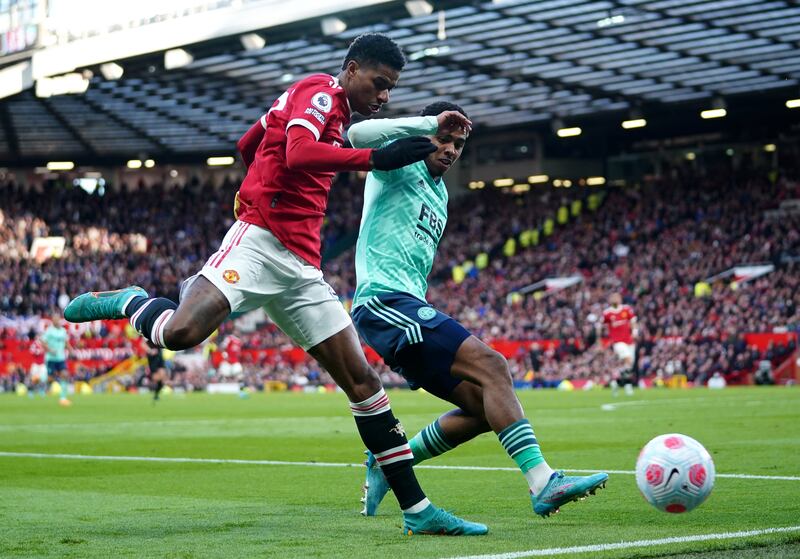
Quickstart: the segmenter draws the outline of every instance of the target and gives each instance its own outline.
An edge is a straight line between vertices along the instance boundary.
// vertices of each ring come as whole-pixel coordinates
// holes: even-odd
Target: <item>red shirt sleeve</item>
[[[340,95],[336,94],[341,90],[332,83],[324,83],[324,76],[317,76],[298,82],[291,94],[290,112],[288,116],[287,131],[292,127],[298,125],[308,129],[314,136],[319,141],[325,130],[326,126],[335,125],[335,121],[345,112]]]
[[[266,117],[262,116],[237,142],[237,148],[241,155],[247,167],[251,165],[255,157],[256,151],[264,135],[266,127]]]
[[[290,126],[287,132],[286,163],[289,169],[316,172],[354,171],[369,171],[372,149],[356,149],[342,148],[316,141],[315,137],[312,132],[303,126]]]

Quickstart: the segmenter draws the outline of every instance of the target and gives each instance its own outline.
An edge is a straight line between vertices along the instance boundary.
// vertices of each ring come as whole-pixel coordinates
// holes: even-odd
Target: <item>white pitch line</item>
[[[363,463],[340,463],[309,461],[290,461],[268,460],[163,457],[119,456],[93,455],[10,452],[0,451],[0,457],[15,458],[41,458],[83,460],[160,462],[222,464],[257,465],[291,466],[328,467],[364,467]],[[414,469],[449,470],[480,471],[502,471],[519,472],[518,468],[508,467],[468,466],[419,464]],[[717,473],[716,478],[747,479],[772,480],[779,481],[800,481],[800,476],[761,475],[743,474],[723,474]],[[621,470],[601,470],[567,469],[568,472],[579,473],[597,473],[602,472],[610,474],[635,475],[635,471]]]
[[[800,526],[789,526],[745,531],[695,535],[691,536],[680,536],[658,539],[578,546],[544,549],[538,549],[516,552],[510,552],[499,554],[476,555],[455,557],[449,559],[517,559],[529,557],[546,556],[585,553],[592,553],[625,549],[704,541],[736,539],[780,533],[800,531]]]
[[[661,404],[668,404],[672,405],[677,402],[682,403],[695,403],[707,400],[711,400],[711,398],[681,398],[658,400],[641,400],[619,401],[602,404],[599,408],[604,411],[616,411],[619,407],[642,406],[649,406]],[[730,406],[750,405],[761,405],[765,402],[761,400],[747,400],[743,402],[728,400],[723,403]]]
[[[415,465],[414,469],[432,469],[455,470],[497,471],[519,471],[519,468],[507,467],[458,466],[436,465]],[[800,481],[800,476],[759,475],[749,474],[731,474],[717,473],[716,478],[745,479],[774,480],[791,481]],[[602,473],[626,475],[635,475],[635,471],[629,470],[600,470],[594,469],[590,470],[584,469],[573,469],[565,468],[566,471],[572,473]]]
[[[46,458],[82,460],[162,462],[175,463],[233,464],[248,465],[302,466],[333,467],[363,467],[363,464],[334,463],[324,462],[303,462],[264,460],[232,459],[194,458],[168,457],[113,456],[70,454],[20,453],[10,452],[0,452],[0,457],[13,457]]]

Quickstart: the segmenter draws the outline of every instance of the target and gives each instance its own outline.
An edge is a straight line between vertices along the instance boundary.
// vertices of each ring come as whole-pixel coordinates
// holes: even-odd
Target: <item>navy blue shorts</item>
[[[458,349],[470,333],[454,319],[413,296],[405,293],[389,293],[373,297],[353,311],[352,318],[359,333],[366,343],[376,351],[390,368],[402,375],[413,389],[423,388],[430,393],[441,398],[447,398],[461,381],[451,375],[450,371]]]
[[[47,374],[51,377],[67,369],[65,361],[47,361],[46,364]]]

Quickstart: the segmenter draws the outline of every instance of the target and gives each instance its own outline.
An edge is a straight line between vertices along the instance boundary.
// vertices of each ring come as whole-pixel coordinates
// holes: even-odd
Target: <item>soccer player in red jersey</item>
[[[608,330],[608,336],[615,353],[623,360],[632,364],[634,356],[634,347],[635,343],[634,339],[637,334],[637,318],[633,309],[628,305],[622,304],[622,297],[617,293],[611,295],[609,300],[610,304],[603,312],[603,317],[602,324],[606,326]]]
[[[236,197],[237,220],[225,236],[218,251],[209,258],[199,273],[183,283],[179,305],[165,298],[151,298],[143,289],[134,286],[115,291],[86,293],[69,302],[64,315],[71,323],[100,319],[129,318],[133,327],[155,345],[177,350],[193,347],[207,338],[229,315],[263,307],[272,320],[301,347],[323,365],[346,394],[362,440],[377,459],[403,510],[405,532],[462,535],[486,534],[486,525],[465,521],[431,504],[418,484],[412,468],[413,457],[402,426],[394,416],[377,373],[367,363],[352,321],[320,271],[320,231],[334,172],[349,170],[394,170],[423,159],[437,149],[426,137],[409,137],[378,149],[342,149],[342,134],[353,112],[368,116],[378,112],[397,82],[406,60],[397,44],[382,34],[364,34],[352,41],[338,76],[315,74],[292,85],[237,143],[249,171]]]
[[[231,363],[241,363],[241,354],[243,346],[243,343],[241,339],[233,333],[227,335],[221,345],[221,349],[228,354]]]
[[[634,366],[636,346],[635,339],[638,335],[637,318],[632,307],[622,304],[621,294],[615,293],[609,298],[610,306],[603,311],[602,324],[597,325],[601,329],[604,324],[608,331],[608,337],[613,350],[619,359],[623,361],[627,370],[625,376],[630,378],[624,379],[626,393],[632,393],[634,376],[633,366]]]

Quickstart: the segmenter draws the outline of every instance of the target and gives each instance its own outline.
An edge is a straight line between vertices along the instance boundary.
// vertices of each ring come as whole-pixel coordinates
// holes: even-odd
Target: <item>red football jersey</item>
[[[236,363],[241,361],[241,354],[243,346],[243,343],[241,339],[234,335],[228,335],[222,344],[222,350],[228,353],[228,363]]]
[[[603,322],[607,325],[609,333],[609,338],[612,343],[622,342],[628,344],[634,344],[631,321],[637,317],[632,308],[627,305],[622,305],[616,308],[611,307],[607,308],[603,312]]]
[[[339,85],[337,79],[327,74],[316,74],[297,82],[277,99],[261,121],[264,131],[239,192],[241,203],[239,220],[269,229],[284,246],[312,265],[319,267],[321,260],[321,247],[320,232],[327,204],[328,196],[334,173],[288,169],[286,158],[288,129],[293,126],[300,126],[310,131],[318,142],[341,147],[343,130],[350,120],[351,112],[346,93]],[[251,131],[239,142],[248,141]]]
[[[29,349],[30,352],[33,357],[33,363],[38,364],[44,364],[45,349],[40,341],[36,340],[30,344]]]

